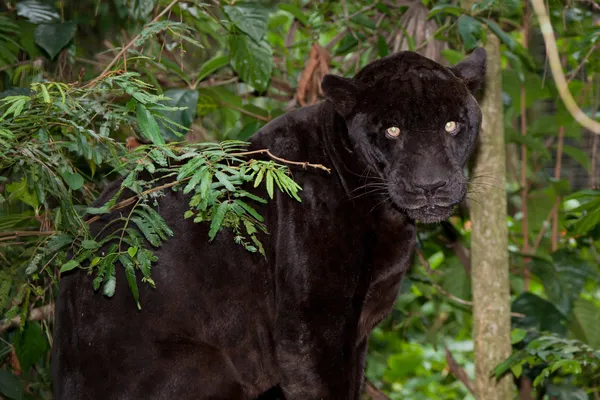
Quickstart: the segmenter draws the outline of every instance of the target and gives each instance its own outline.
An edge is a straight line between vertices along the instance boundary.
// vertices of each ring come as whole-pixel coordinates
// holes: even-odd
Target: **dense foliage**
[[[455,63],[490,34],[502,39],[504,110],[507,143],[507,188],[496,185],[499,170],[471,177],[469,198],[446,224],[419,227],[419,247],[410,277],[404,282],[393,312],[372,334],[367,369],[367,395],[401,399],[470,399],[468,376],[473,376],[471,328],[470,231],[469,209],[485,201],[488,190],[505,190],[508,195],[514,354],[491,373],[513,375],[523,393],[543,398],[597,398],[600,340],[600,196],[598,172],[598,138],[581,129],[558,99],[556,87],[545,67],[545,53],[538,26],[525,2],[483,0],[467,11],[450,1],[211,1],[116,0],[72,3],[30,0],[0,2],[0,314],[0,395],[9,398],[51,398],[49,349],[52,343],[51,309],[61,271],[82,267],[95,275],[94,288],[109,296],[116,290],[130,290],[135,298],[139,282],[160,286],[151,278],[152,248],[169,239],[170,229],[149,205],[166,189],[194,193],[186,217],[211,225],[211,237],[220,229],[234,229],[237,242],[248,251],[262,251],[254,233],[265,228],[252,205],[264,201],[241,189],[244,181],[265,186],[270,197],[276,189],[295,197],[300,189],[287,173],[286,162],[311,160],[254,161],[243,143],[262,125],[291,108],[316,102],[320,95],[319,80],[328,71],[350,76],[371,60],[404,49],[417,50],[446,64]],[[548,2],[571,92],[587,114],[597,119],[600,95],[599,8],[594,1],[565,2],[555,0]],[[87,228],[89,218],[134,203],[131,213],[115,223],[115,230],[102,238],[91,237]],[[88,207],[108,182],[121,177],[128,198]],[[115,287],[114,268],[125,268],[130,288]],[[98,254],[97,249],[109,240],[117,240],[110,252]]]

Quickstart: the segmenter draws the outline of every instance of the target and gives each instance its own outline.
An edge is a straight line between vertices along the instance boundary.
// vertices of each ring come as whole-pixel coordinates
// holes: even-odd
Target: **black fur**
[[[462,170],[476,140],[481,120],[480,110],[469,90],[479,87],[485,71],[485,51],[477,50],[469,59],[450,70],[412,52],[399,53],[367,65],[354,79],[325,76],[323,87],[327,100],[317,105],[293,111],[270,122],[251,139],[251,149],[269,148],[273,154],[291,160],[323,164],[332,169],[331,175],[316,169],[293,168],[294,179],[303,187],[301,204],[281,193],[260,209],[270,233],[261,237],[268,257],[250,253],[234,243],[231,233],[222,230],[212,244],[207,241],[207,226],[182,219],[189,200],[180,193],[169,192],[159,199],[159,210],[176,234],[156,252],[159,260],[152,273],[158,288],[140,287],[141,312],[136,309],[120,267],[116,294],[111,300],[91,290],[91,276],[81,271],[62,276],[58,301],[53,360],[53,375],[56,399],[249,399],[284,396],[290,400],[330,399],[357,400],[361,390],[368,334],[391,309],[402,278],[408,268],[415,240],[415,219],[430,222],[446,219],[467,190]],[[447,121],[458,121],[461,128],[454,136],[443,130]],[[396,139],[385,133],[390,126],[400,127],[401,133]],[[112,185],[100,199],[108,199],[118,187]],[[95,233],[101,229],[106,218],[91,226]]]

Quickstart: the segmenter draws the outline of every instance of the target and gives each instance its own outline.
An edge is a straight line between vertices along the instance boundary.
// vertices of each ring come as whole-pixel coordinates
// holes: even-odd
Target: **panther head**
[[[428,223],[441,221],[449,217],[455,205],[462,201],[467,191],[467,181],[464,175],[464,167],[475,146],[480,128],[482,116],[478,103],[472,95],[484,82],[486,66],[486,52],[479,47],[468,57],[450,69],[413,52],[401,52],[378,60],[366,66],[352,79],[331,75],[324,76],[322,86],[326,99],[345,120],[349,137],[358,156],[373,171],[378,183],[392,202],[412,219]]]

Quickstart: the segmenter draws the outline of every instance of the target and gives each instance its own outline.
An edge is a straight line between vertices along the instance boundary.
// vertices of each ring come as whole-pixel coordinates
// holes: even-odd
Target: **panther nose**
[[[428,183],[415,183],[415,186],[419,187],[425,191],[426,195],[431,196],[433,196],[438,189],[446,185],[448,181],[436,181],[438,182]]]

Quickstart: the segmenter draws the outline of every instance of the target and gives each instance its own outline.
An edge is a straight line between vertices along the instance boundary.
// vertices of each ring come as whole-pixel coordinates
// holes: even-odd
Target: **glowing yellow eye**
[[[457,122],[453,121],[450,121],[445,124],[445,129],[447,133],[453,134],[457,132],[459,126]]]
[[[391,127],[386,130],[386,131],[389,136],[394,137],[398,137],[400,134],[400,128],[396,127]]]

